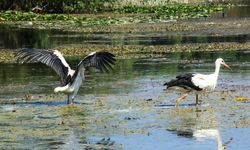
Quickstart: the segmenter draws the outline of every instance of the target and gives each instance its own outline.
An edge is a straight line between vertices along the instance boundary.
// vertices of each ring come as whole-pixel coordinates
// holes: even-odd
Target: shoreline
[[[99,51],[103,50],[108,51],[114,54],[115,54],[118,59],[140,58],[144,58],[161,56],[168,53],[181,52],[205,52],[228,51],[238,51],[250,49],[250,42],[242,43],[234,43],[236,42],[227,43],[223,42],[225,43],[209,43],[203,44],[205,43],[197,44],[178,44],[174,45],[152,46],[115,46],[109,47],[111,46],[98,45],[86,47],[87,46],[81,47],[83,46],[73,47],[59,47],[51,49],[50,50],[58,49],[65,57],[83,57],[94,51]],[[0,63],[16,63],[16,60],[15,55],[17,50],[6,49],[4,50],[0,50]]]
[[[33,23],[32,26],[27,26],[28,21],[16,22],[0,22],[0,24],[4,24],[7,26],[16,26],[27,27],[37,29],[55,29],[60,26],[59,30],[74,32],[83,32],[94,33],[98,32],[115,33],[125,33],[133,35],[133,33],[148,32],[146,33],[155,32],[163,33],[169,35],[183,35],[202,36],[221,37],[229,35],[239,35],[250,34],[250,18],[230,19],[220,19],[205,18],[201,19],[197,19],[193,20],[192,19],[172,21],[167,22],[163,23],[137,23],[114,25],[104,25],[106,26],[96,25],[78,28],[71,28],[60,23],[56,24],[50,24],[47,26],[42,26],[46,23],[37,21]],[[205,51],[223,51],[227,50],[233,51],[250,49],[250,42],[214,42],[212,43],[195,43],[185,44],[163,45],[151,45],[147,46],[143,45],[113,45],[91,44],[77,44],[69,46],[60,46],[53,48],[58,50],[62,52],[64,56],[68,57],[71,56],[84,56],[90,53],[90,52],[104,50],[109,51],[113,53],[119,58],[127,58],[150,57],[154,55],[161,55],[166,53],[177,52]],[[0,49],[0,62],[3,63],[11,62],[11,63],[15,62],[15,50]]]

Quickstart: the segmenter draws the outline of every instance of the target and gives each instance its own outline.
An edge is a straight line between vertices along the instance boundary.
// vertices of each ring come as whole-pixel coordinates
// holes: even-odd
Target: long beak
[[[232,70],[228,65],[224,63],[223,66],[231,71],[232,71]]]

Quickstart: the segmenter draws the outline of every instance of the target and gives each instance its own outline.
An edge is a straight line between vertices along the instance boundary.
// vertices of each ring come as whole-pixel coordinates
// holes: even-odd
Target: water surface
[[[173,53],[154,58],[118,60],[113,73],[103,74],[93,70],[87,73],[87,80],[80,90],[76,99],[76,105],[66,105],[66,96],[62,94],[54,94],[53,89],[60,84],[53,70],[41,64],[26,64],[22,65],[12,64],[0,64],[0,132],[0,148],[17,149],[50,149],[54,148],[65,149],[97,149],[101,148],[118,149],[215,149],[225,144],[228,149],[249,149],[248,141],[250,133],[249,95],[250,81],[250,71],[249,51],[239,52],[215,52]],[[175,101],[180,95],[176,92],[164,90],[163,83],[173,78],[178,74],[188,72],[210,73],[214,71],[214,60],[220,56],[233,68],[232,72],[222,68],[216,89],[213,93],[201,95],[202,103],[198,108],[193,106],[195,97],[191,94],[178,109],[174,108]],[[79,62],[80,58],[71,58],[69,62],[73,66]],[[241,101],[240,97],[246,99]]]

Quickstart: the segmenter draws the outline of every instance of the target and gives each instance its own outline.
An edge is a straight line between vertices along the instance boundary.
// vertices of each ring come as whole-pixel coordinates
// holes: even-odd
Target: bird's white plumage
[[[74,76],[73,75],[75,71],[76,70],[71,69],[69,65],[66,61],[62,54],[57,50],[54,50],[53,54],[54,54],[60,59],[64,66],[68,68],[68,75]]]
[[[192,80],[193,84],[204,90],[213,91],[215,88],[217,84],[218,77],[221,65],[226,65],[223,59],[222,58],[218,58],[217,60],[216,58],[215,65],[215,72],[211,74],[207,75],[201,74],[195,74],[192,78]]]
[[[70,70],[70,67],[63,56],[58,50],[54,50],[53,54],[54,54],[60,59],[64,66],[69,68]]]
[[[192,81],[195,86],[197,86],[202,89],[208,91],[213,91],[215,89],[217,82],[217,76],[214,74],[207,75],[201,74],[196,74],[192,77]]]
[[[73,89],[70,89],[70,87],[68,83],[66,86],[60,86],[55,88],[54,91],[56,93],[60,92],[67,93],[72,93],[73,91]]]
[[[96,52],[93,52],[88,55],[89,56],[94,55]]]

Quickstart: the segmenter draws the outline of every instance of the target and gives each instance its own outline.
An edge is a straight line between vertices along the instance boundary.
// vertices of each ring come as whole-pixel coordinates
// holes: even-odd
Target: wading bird
[[[183,74],[176,76],[176,79],[172,79],[171,81],[165,83],[164,86],[167,86],[167,89],[171,89],[172,88],[176,89],[177,88],[179,90],[184,91],[185,94],[180,97],[176,100],[176,105],[174,106],[178,106],[179,103],[187,97],[190,92],[195,92],[196,96],[196,105],[198,105],[198,93],[202,92],[203,91],[212,91],[214,90],[216,86],[219,73],[221,65],[231,70],[231,68],[226,64],[222,58],[218,58],[215,62],[215,72],[211,74],[207,75],[196,73],[191,73]]]
[[[88,67],[94,67],[102,71],[108,72],[109,69],[112,69],[112,65],[114,65],[116,60],[114,55],[108,52],[102,51],[98,52],[94,52],[85,57],[82,61],[77,65],[76,70],[72,70],[60,52],[56,50],[52,51],[50,51],[42,49],[35,49],[25,48],[20,50],[19,50],[17,54],[17,61],[21,63],[36,62],[40,62],[49,66],[56,71],[56,73],[60,76],[61,80],[61,86],[55,88],[54,91],[55,93],[59,92],[66,93],[68,96],[68,104],[73,102],[74,99],[82,83],[85,79],[84,75],[85,71]]]

